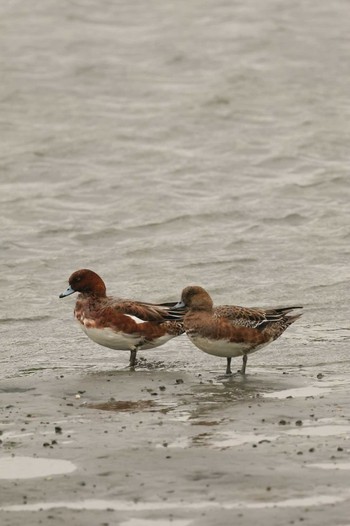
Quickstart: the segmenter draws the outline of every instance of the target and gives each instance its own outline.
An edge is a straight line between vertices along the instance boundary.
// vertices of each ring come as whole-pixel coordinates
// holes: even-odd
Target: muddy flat
[[[214,371],[204,373],[141,367],[132,373],[126,369],[73,373],[41,371],[2,381],[0,387],[3,402],[0,420],[2,455],[0,461],[1,525],[48,523],[142,525],[197,525],[228,524],[237,520],[243,525],[258,521],[262,525],[294,524],[304,521],[319,525],[346,524],[349,511],[349,446],[350,428],[349,409],[350,391],[346,376],[339,374],[316,374],[308,368],[296,367],[272,369],[252,367],[246,378],[236,375],[230,378],[221,377]]]

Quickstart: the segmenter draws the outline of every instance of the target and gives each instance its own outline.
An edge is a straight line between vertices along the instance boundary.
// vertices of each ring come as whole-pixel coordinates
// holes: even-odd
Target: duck
[[[232,357],[242,356],[243,360],[242,367],[238,372],[245,376],[248,356],[273,342],[293,323],[300,318],[301,314],[287,315],[297,309],[302,309],[302,306],[285,306],[270,308],[243,307],[232,305],[224,305],[214,306],[212,298],[202,286],[192,285],[183,289],[180,301],[174,306],[184,312],[183,323],[185,331],[189,339],[197,348],[209,354],[227,358],[226,375],[232,375],[231,366]]]
[[[163,345],[171,339],[184,333],[181,310],[171,311],[176,302],[161,303],[157,304],[119,298],[107,295],[105,282],[97,273],[89,269],[81,269],[72,273],[68,280],[69,284],[68,288],[60,294],[58,298],[64,298],[74,293],[79,292],[74,309],[74,318],[85,334],[96,343],[102,346],[117,350],[130,350],[130,368],[134,369],[137,362],[137,351],[151,349]]]

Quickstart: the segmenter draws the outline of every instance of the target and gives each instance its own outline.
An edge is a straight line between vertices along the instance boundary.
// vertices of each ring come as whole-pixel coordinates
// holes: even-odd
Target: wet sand
[[[349,483],[350,390],[346,375],[339,374],[329,366],[321,372],[313,367],[291,367],[272,369],[251,366],[246,377],[218,378],[219,370],[199,372],[157,366],[148,368],[145,360],[134,373],[124,369],[91,372],[56,370],[29,371],[26,375],[2,381],[0,387],[3,402],[0,419],[2,457],[0,463],[1,510],[0,521],[2,525],[37,524],[73,524],[96,525],[119,524],[127,526],[170,525],[174,526],[228,524],[252,525],[256,520],[261,525],[297,524],[344,525],[348,523],[350,495]]]

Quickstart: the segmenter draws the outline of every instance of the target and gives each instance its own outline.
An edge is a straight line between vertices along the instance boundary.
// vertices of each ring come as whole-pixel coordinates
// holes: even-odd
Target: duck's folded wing
[[[214,308],[214,316],[220,318],[225,318],[231,322],[234,326],[241,327],[248,327],[262,329],[267,325],[282,321],[283,320],[288,320],[289,316],[285,315],[295,309],[300,309],[300,306],[286,307],[279,307],[264,309],[266,308],[252,307],[250,308],[237,306],[223,305]]]
[[[124,299],[126,300],[118,300],[114,307],[118,311],[130,316],[132,316],[144,321],[161,322],[168,320],[181,320],[185,313],[181,311],[172,311],[172,307],[176,304],[176,302],[160,304],[156,304],[137,301],[130,300]]]
[[[249,308],[237,306],[225,305],[214,307],[214,316],[218,318],[224,318],[232,323],[232,325],[239,327],[249,327],[254,328],[262,323],[266,322],[266,315],[264,310],[259,308]]]

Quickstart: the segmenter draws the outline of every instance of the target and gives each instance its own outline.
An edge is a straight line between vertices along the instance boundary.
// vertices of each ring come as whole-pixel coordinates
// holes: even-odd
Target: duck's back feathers
[[[299,306],[287,307],[278,307],[265,309],[257,307],[247,307],[224,305],[220,306],[214,307],[213,314],[215,318],[223,318],[232,323],[233,326],[238,327],[246,327],[255,328],[259,330],[263,330],[269,325],[277,325],[281,324],[285,328],[301,316],[301,313],[294,316],[287,316],[287,313],[291,312],[295,309],[299,309],[303,308]]]

